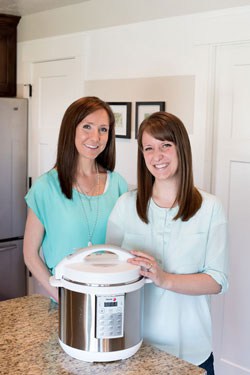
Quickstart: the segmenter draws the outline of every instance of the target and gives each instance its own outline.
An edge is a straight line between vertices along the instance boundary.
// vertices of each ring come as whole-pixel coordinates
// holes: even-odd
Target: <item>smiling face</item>
[[[176,147],[174,143],[166,140],[166,141],[159,140],[155,138],[151,135],[145,131],[142,136],[142,142],[143,154],[146,166],[150,172],[155,178],[156,180],[177,179],[178,163],[178,158],[177,151]]]
[[[103,108],[92,113],[87,116],[78,124],[76,128],[75,139],[75,145],[80,157],[93,160],[105,149],[108,140],[109,132],[109,118],[107,113]]]

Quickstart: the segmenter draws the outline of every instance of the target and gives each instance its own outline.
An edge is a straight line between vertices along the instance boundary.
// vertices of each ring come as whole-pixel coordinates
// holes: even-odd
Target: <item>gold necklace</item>
[[[86,201],[87,199],[89,206],[90,210],[92,213],[91,200],[92,196],[90,196],[88,197],[81,189],[77,181],[76,182],[78,195],[80,200],[84,216],[87,224],[88,232],[88,246],[92,246],[92,238],[94,234],[95,229],[97,224],[99,213],[99,197],[100,179],[99,170],[97,165],[96,163],[97,183],[97,199],[96,212],[95,221],[91,232],[90,228],[90,224],[88,218],[88,216],[85,209],[84,204],[82,197],[83,195]],[[81,192],[82,196],[80,194]]]

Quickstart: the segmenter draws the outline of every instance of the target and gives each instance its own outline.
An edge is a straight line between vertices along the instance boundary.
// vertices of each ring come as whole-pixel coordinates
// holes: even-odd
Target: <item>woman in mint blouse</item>
[[[104,244],[108,217],[116,201],[127,189],[127,184],[123,177],[114,171],[115,165],[115,122],[113,113],[108,104],[96,97],[86,97],[73,102],[65,112],[60,129],[56,163],[53,169],[39,177],[29,191],[25,198],[28,206],[28,214],[24,238],[24,259],[28,268],[49,294],[53,298],[57,301],[58,297],[56,288],[50,286],[49,279],[57,264],[66,256],[72,253],[77,249],[93,244]],[[42,248],[43,259],[39,255],[40,248]]]
[[[228,289],[227,272],[227,220],[220,202],[215,196],[199,190],[194,186],[193,179],[191,148],[187,132],[182,122],[174,115],[164,112],[157,112],[144,120],[139,128],[138,141],[138,190],[126,193],[118,200],[109,218],[106,242],[130,250],[135,257],[128,261],[141,267],[141,274],[151,279],[153,283],[145,285],[144,317],[143,334],[144,340],[176,356],[206,369],[208,375],[214,375],[212,348],[210,305],[210,295],[224,292]]]

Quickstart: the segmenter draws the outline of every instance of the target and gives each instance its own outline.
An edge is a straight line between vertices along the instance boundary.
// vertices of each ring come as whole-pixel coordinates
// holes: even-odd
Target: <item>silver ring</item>
[[[147,269],[148,273],[150,271],[153,265],[152,264],[151,262],[150,265]]]

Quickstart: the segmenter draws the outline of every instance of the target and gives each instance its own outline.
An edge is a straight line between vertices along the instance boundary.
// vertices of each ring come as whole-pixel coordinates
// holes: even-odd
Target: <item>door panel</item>
[[[33,63],[33,86],[32,109],[32,122],[31,137],[30,141],[32,160],[30,160],[30,165],[31,173],[34,179],[54,166],[56,158],[57,143],[59,130],[64,112],[71,103],[82,95],[83,89],[80,85],[81,80],[78,78],[81,76],[79,70],[80,69],[77,59],[70,59]]]
[[[213,191],[221,199],[228,214],[230,246],[230,262],[229,291],[223,296],[213,298],[212,310],[213,316],[215,349],[216,375],[244,375],[250,373],[250,358],[249,354],[250,342],[250,301],[249,294],[250,278],[249,267],[250,259],[249,244],[250,222],[249,218],[250,208],[250,97],[250,44],[243,45],[227,46],[219,47],[217,53],[217,63],[215,105],[215,145],[214,152],[215,156],[213,182]]]
[[[26,220],[26,205],[23,198],[27,190],[27,128],[28,124],[27,119],[27,100],[14,98],[0,98],[0,132],[1,136],[0,157],[0,232],[0,239],[4,239],[23,236],[25,220]]]

